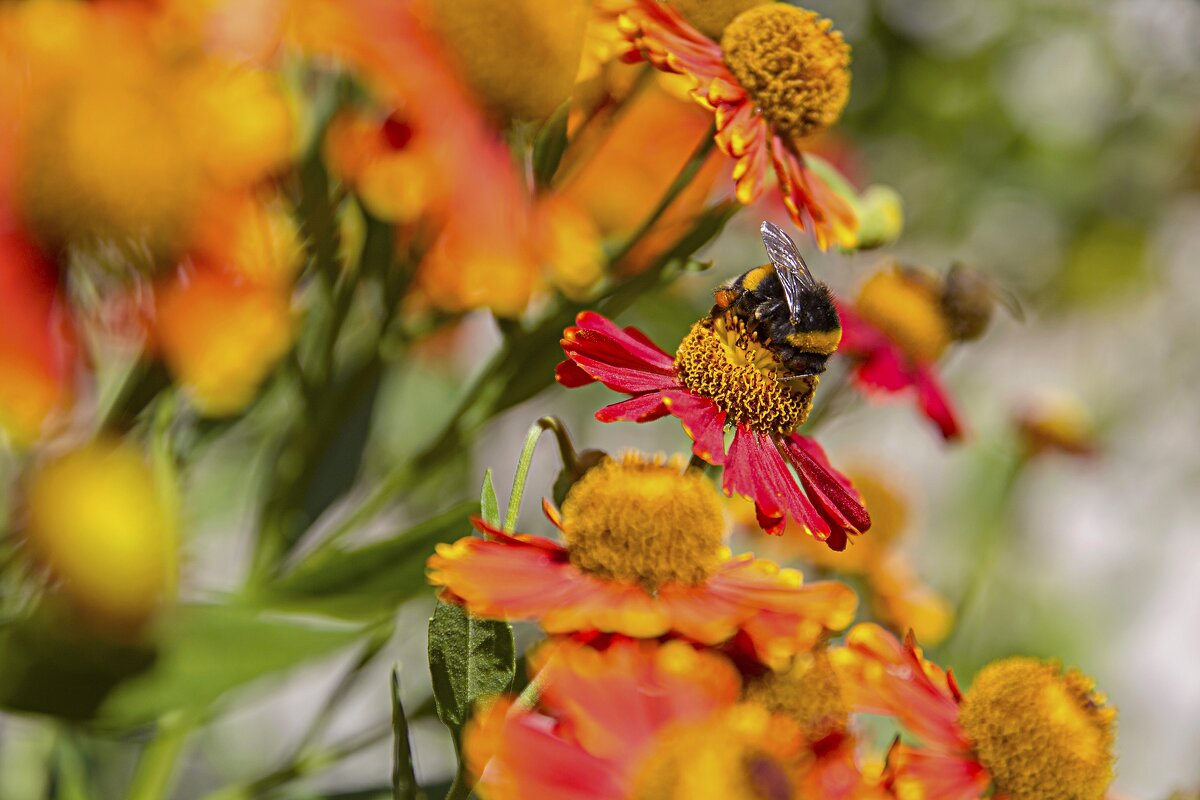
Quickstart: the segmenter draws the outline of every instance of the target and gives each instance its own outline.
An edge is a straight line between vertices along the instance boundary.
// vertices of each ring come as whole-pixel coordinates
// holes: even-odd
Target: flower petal
[[[795,468],[807,495],[829,522],[831,527],[836,527],[849,532],[861,533],[870,528],[871,519],[859,495],[847,477],[833,468],[820,445],[812,438],[794,434],[784,439],[782,443]]]
[[[803,494],[770,435],[756,432],[739,424],[727,456],[723,476],[723,487],[727,495],[736,492],[754,501],[760,522],[767,533],[782,533],[786,516],[790,515],[812,535],[823,540],[830,534],[830,527]]]
[[[670,412],[664,400],[664,392],[658,391],[652,391],[632,397],[626,400],[608,405],[595,412],[595,418],[602,422],[628,421],[639,422],[646,422],[663,417]]]
[[[919,405],[925,416],[935,423],[944,438],[948,440],[960,439],[963,435],[963,429],[958,419],[949,396],[928,366],[918,365],[913,368],[913,376]]]
[[[900,744],[892,752],[889,761],[903,797],[905,784],[915,784],[921,788],[919,796],[927,800],[976,800],[984,795],[992,779],[981,764],[964,754],[927,750]]]
[[[957,722],[961,697],[951,676],[924,658],[912,640],[902,645],[891,633],[874,623],[862,623],[849,630],[844,647],[831,649],[831,659],[841,679],[848,703],[859,712],[893,716],[928,744],[952,751],[968,752],[970,744]]]
[[[674,358],[655,344],[643,333],[632,326],[622,329],[602,315],[591,311],[584,311],[577,316],[576,323],[579,329],[598,333],[612,340],[622,348],[648,366],[666,373],[674,373]]]
[[[710,400],[683,390],[668,390],[661,393],[663,401],[670,413],[680,419],[685,431],[693,440],[693,453],[712,465],[722,465],[725,460],[724,434],[726,418],[726,414]]]

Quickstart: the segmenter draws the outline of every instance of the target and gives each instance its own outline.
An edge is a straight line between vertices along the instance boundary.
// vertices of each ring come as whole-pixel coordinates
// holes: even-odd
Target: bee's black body
[[[713,314],[732,314],[759,343],[773,353],[787,372],[794,376],[817,375],[824,371],[828,358],[836,350],[841,337],[840,320],[829,288],[811,276],[790,239],[769,223],[763,223],[763,236],[773,263],[754,268],[727,282],[716,291]]]

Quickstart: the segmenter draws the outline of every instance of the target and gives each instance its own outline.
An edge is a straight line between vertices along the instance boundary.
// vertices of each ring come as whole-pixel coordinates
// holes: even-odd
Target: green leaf
[[[359,626],[332,626],[312,620],[269,616],[253,608],[223,605],[193,605],[180,607],[159,626],[159,648],[157,660],[149,670],[118,687],[100,708],[99,721],[119,725],[136,724],[157,718],[167,711],[206,708],[227,691],[255,679],[333,652],[358,638],[364,630]]]
[[[492,479],[492,472],[489,468],[485,474],[481,495],[480,507],[482,520],[492,526],[499,526],[499,507]]]
[[[91,718],[115,687],[150,668],[156,657],[154,645],[135,642],[124,643],[98,636],[81,627],[52,606],[42,605],[29,615],[6,624],[0,632],[0,706],[11,710],[48,714],[77,721]]]
[[[449,729],[457,741],[475,703],[481,699],[506,692],[511,688],[515,674],[515,650],[512,629],[506,622],[474,618],[457,605],[439,603],[429,623],[429,664],[438,716]]]
[[[327,614],[348,618],[362,618],[388,613],[400,604],[426,591],[425,564],[437,544],[454,540],[470,532],[470,516],[478,512],[472,501],[464,501],[394,537],[353,549],[332,551],[327,555],[307,561],[294,572],[263,588],[254,598],[255,602],[272,608]]]
[[[538,132],[533,145],[532,159],[534,178],[538,187],[546,187],[550,184],[560,164],[568,144],[568,121],[571,103],[567,101],[562,104],[546,121]]]
[[[399,669],[393,668],[391,675],[391,684],[393,743],[393,770],[392,779],[394,800],[419,800],[425,796],[420,791],[414,772],[408,724],[400,697]]]

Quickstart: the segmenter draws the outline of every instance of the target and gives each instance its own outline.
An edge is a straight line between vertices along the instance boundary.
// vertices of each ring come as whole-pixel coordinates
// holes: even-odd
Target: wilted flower
[[[759,661],[774,665],[811,646],[825,631],[841,629],[852,620],[857,599],[848,587],[832,582],[803,585],[801,573],[746,555],[734,557],[723,544],[725,527],[718,495],[700,471],[681,471],[682,464],[646,460],[631,454],[621,461],[608,459],[585,473],[567,495],[560,515],[547,505],[547,514],[565,538],[565,545],[543,537],[505,533],[479,520],[474,524],[487,538],[468,537],[440,547],[428,563],[431,583],[443,587],[443,597],[482,617],[536,620],[546,632],[602,631],[640,637],[657,637],[672,633],[709,645],[721,644],[742,633]]]
[[[788,210],[797,225],[810,228],[822,250],[831,243],[854,247],[858,222],[850,204],[804,164],[804,141],[835,124],[848,100],[850,51],[840,33],[832,30],[832,23],[813,12],[782,3],[763,3],[744,11],[723,27],[719,42],[695,29],[673,8],[653,0],[638,0],[619,22],[633,46],[629,59],[644,58],[660,70],[687,75],[693,80],[692,98],[715,113],[716,143],[721,150],[737,162],[733,173],[740,203],[751,203],[763,190],[772,164]]]
[[[677,641],[663,644],[616,639],[603,650],[568,641],[553,642],[539,654],[538,682],[544,687],[535,710],[520,709],[503,700],[478,717],[466,731],[467,761],[479,779],[475,790],[487,800],[545,797],[585,800],[679,800],[716,796],[728,800],[790,800],[801,797],[798,788],[803,755],[800,732],[792,721],[757,704],[738,702],[740,683],[737,671],[722,657]]]
[[[727,494],[738,493],[755,502],[759,524],[770,533],[781,533],[789,515],[806,531],[835,549],[846,547],[846,535],[868,530],[870,518],[849,481],[832,467],[819,443],[794,431],[807,417],[808,407],[793,400],[792,390],[780,382],[781,369],[771,353],[719,320],[703,320],[695,324],[672,357],[635,328],[622,329],[593,311],[578,316],[576,326],[566,330],[561,344],[569,360],[559,364],[555,376],[563,386],[576,387],[599,381],[612,390],[631,395],[629,399],[601,408],[594,416],[605,423],[621,420],[646,422],[671,414],[679,418],[694,443],[693,453],[712,464],[724,466],[723,487]],[[736,431],[727,452],[724,439],[727,425]]]
[[[101,439],[42,464],[30,475],[26,495],[27,517],[24,534],[33,554],[53,579],[52,590],[67,599],[86,618],[103,627],[127,632],[143,625],[174,592],[177,548],[173,488],[160,485],[144,458],[132,445]]]
[[[907,787],[925,796],[977,798],[989,790],[1000,796],[1041,800],[1064,797],[1101,800],[1112,780],[1115,710],[1105,704],[1105,696],[1095,691],[1094,682],[1074,669],[1063,673],[1059,664],[1018,657],[993,662],[980,671],[968,692],[961,693],[952,675],[926,660],[910,636],[904,644],[878,626],[862,623],[848,632],[845,645],[832,653],[853,709],[862,712],[894,716],[925,745],[897,744],[889,758],[900,797]]]

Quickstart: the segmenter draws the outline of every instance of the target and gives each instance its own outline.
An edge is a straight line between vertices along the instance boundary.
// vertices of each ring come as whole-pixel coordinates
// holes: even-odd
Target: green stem
[[[181,753],[191,728],[190,724],[180,712],[174,712],[163,717],[159,724],[158,734],[144,749],[126,796],[128,800],[159,800],[169,796],[176,763]]]
[[[630,237],[611,256],[609,260],[610,264],[616,264],[628,255],[657,222],[671,204],[691,182],[704,164],[715,145],[715,125],[710,127],[657,205]]]
[[[571,470],[574,466],[574,449],[566,430],[559,418],[547,416],[539,419],[529,430],[519,459],[507,508],[503,530],[509,533],[514,532],[533,456],[542,433],[546,431],[553,431],[559,444],[560,452],[563,458],[564,467]]]
[[[392,726],[390,721],[340,744],[324,750],[310,751],[280,768],[249,783],[225,787],[205,796],[202,800],[251,800],[265,795],[272,790],[291,782],[318,773],[342,760],[389,738],[392,734]]]

